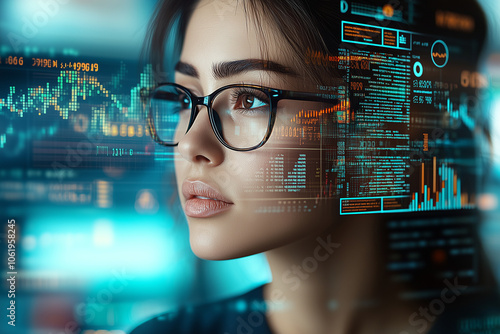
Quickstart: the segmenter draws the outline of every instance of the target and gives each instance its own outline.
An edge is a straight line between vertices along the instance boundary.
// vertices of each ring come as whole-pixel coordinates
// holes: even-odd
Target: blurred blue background
[[[19,0],[0,2],[0,54],[1,60],[0,101],[10,95],[21,100],[23,95],[37,94],[46,100],[55,92],[44,85],[48,82],[54,88],[61,72],[47,67],[37,67],[28,70],[5,65],[8,56],[50,59],[68,62],[98,63],[100,71],[78,76],[102,95],[104,90],[91,83],[96,80],[110,91],[111,96],[89,99],[89,110],[74,118],[51,114],[58,108],[49,105],[47,115],[26,115],[18,123],[21,129],[16,132],[6,126],[8,120],[0,117],[0,209],[2,244],[6,241],[7,219],[16,219],[17,269],[16,301],[18,309],[16,329],[7,326],[3,312],[0,333],[61,333],[67,328],[87,334],[124,333],[146,319],[183,303],[211,300],[240,293],[270,280],[270,272],[262,254],[238,260],[213,262],[200,260],[192,254],[188,242],[187,228],[175,198],[170,152],[157,149],[154,157],[149,154],[153,149],[135,101],[138,87],[150,79],[150,70],[139,62],[142,43],[155,1],[101,0]],[[482,101],[490,114],[493,146],[489,179],[480,204],[487,217],[481,229],[485,247],[496,272],[500,276],[500,212],[500,186],[500,3],[495,0],[480,0],[489,18],[488,48],[484,58],[484,68],[489,84]],[[111,133],[103,133],[98,118],[100,104],[115,110],[109,118]],[[94,159],[87,148],[90,143],[102,146],[101,154]],[[0,299],[2,310],[7,304],[7,284],[3,283]],[[51,154],[55,156],[50,162],[43,159]],[[18,89],[13,94],[10,90],[12,85]],[[61,86],[59,93],[69,88]]]

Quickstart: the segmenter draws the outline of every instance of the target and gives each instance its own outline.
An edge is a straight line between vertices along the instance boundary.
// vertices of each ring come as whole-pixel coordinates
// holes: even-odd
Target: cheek
[[[291,106],[283,107],[278,106],[276,119],[271,136],[264,146],[251,153],[254,158],[252,162],[243,166],[248,169],[246,173],[248,181],[245,187],[245,192],[250,196],[268,198],[299,199],[316,199],[322,196],[322,185],[325,175],[322,171],[326,166],[322,165],[326,157],[320,133],[320,118],[314,110],[307,109],[305,105],[295,103]]]
[[[176,147],[174,151],[175,152],[174,159],[175,179],[178,192],[181,203],[183,203],[184,199],[182,195],[182,183],[187,176],[186,172],[189,165],[187,161],[180,157],[180,156]]]
[[[246,181],[243,186],[246,197],[272,199],[270,198],[289,199],[305,198],[314,199],[320,196],[321,186],[321,168],[320,151],[316,149],[305,150],[301,150],[281,148],[262,148],[256,155],[255,159],[241,167],[247,171],[241,174],[245,175]]]

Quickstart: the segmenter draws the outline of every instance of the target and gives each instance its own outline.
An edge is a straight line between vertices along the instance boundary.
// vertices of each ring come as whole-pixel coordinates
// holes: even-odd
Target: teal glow
[[[177,259],[175,255],[182,246],[178,240],[174,238],[177,234],[167,233],[171,225],[171,217],[161,215],[150,217],[144,223],[144,217],[132,215],[114,213],[108,217],[102,214],[81,213],[77,214],[63,211],[77,211],[79,210],[59,210],[35,214],[27,221],[23,233],[23,264],[27,270],[50,270],[65,274],[77,275],[81,277],[97,277],[107,274],[111,268],[125,268],[130,272],[152,275],[171,272],[175,267]]]

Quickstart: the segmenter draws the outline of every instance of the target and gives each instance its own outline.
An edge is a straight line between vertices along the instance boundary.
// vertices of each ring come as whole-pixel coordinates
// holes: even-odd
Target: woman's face
[[[306,111],[318,109],[316,102],[294,101],[283,101],[278,107],[277,116],[272,135],[264,146],[253,151],[241,152],[231,150],[222,145],[216,137],[211,127],[206,107],[202,108],[190,130],[180,141],[176,149],[179,154],[175,164],[177,182],[181,202],[188,221],[191,247],[197,256],[208,259],[225,259],[245,256],[279,247],[325,229],[332,223],[332,216],[323,208],[315,208],[318,198],[322,197],[321,185],[324,181],[321,162],[321,141],[314,125],[314,115]],[[314,91],[314,85],[307,85],[301,77],[302,70],[292,63],[274,30],[268,27],[262,27],[267,40],[266,55],[262,53],[262,36],[244,10],[242,3],[208,0],[199,3],[190,18],[179,63],[176,69],[175,82],[189,89],[197,96],[205,96],[225,85],[243,83],[297,91]],[[265,65],[264,60],[269,60],[283,67]],[[234,60],[246,66],[227,66]],[[306,126],[304,120],[313,121]]]

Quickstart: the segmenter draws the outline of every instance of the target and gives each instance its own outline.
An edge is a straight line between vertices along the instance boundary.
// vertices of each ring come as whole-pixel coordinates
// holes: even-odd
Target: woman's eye
[[[190,99],[185,95],[180,95],[178,100],[180,103],[182,109],[189,109],[190,107]]]
[[[255,96],[254,95],[250,95],[246,94],[248,95],[243,95],[241,98],[241,108],[238,104],[236,107],[238,108],[247,109],[253,109],[262,107],[267,106],[267,103],[261,100]]]

